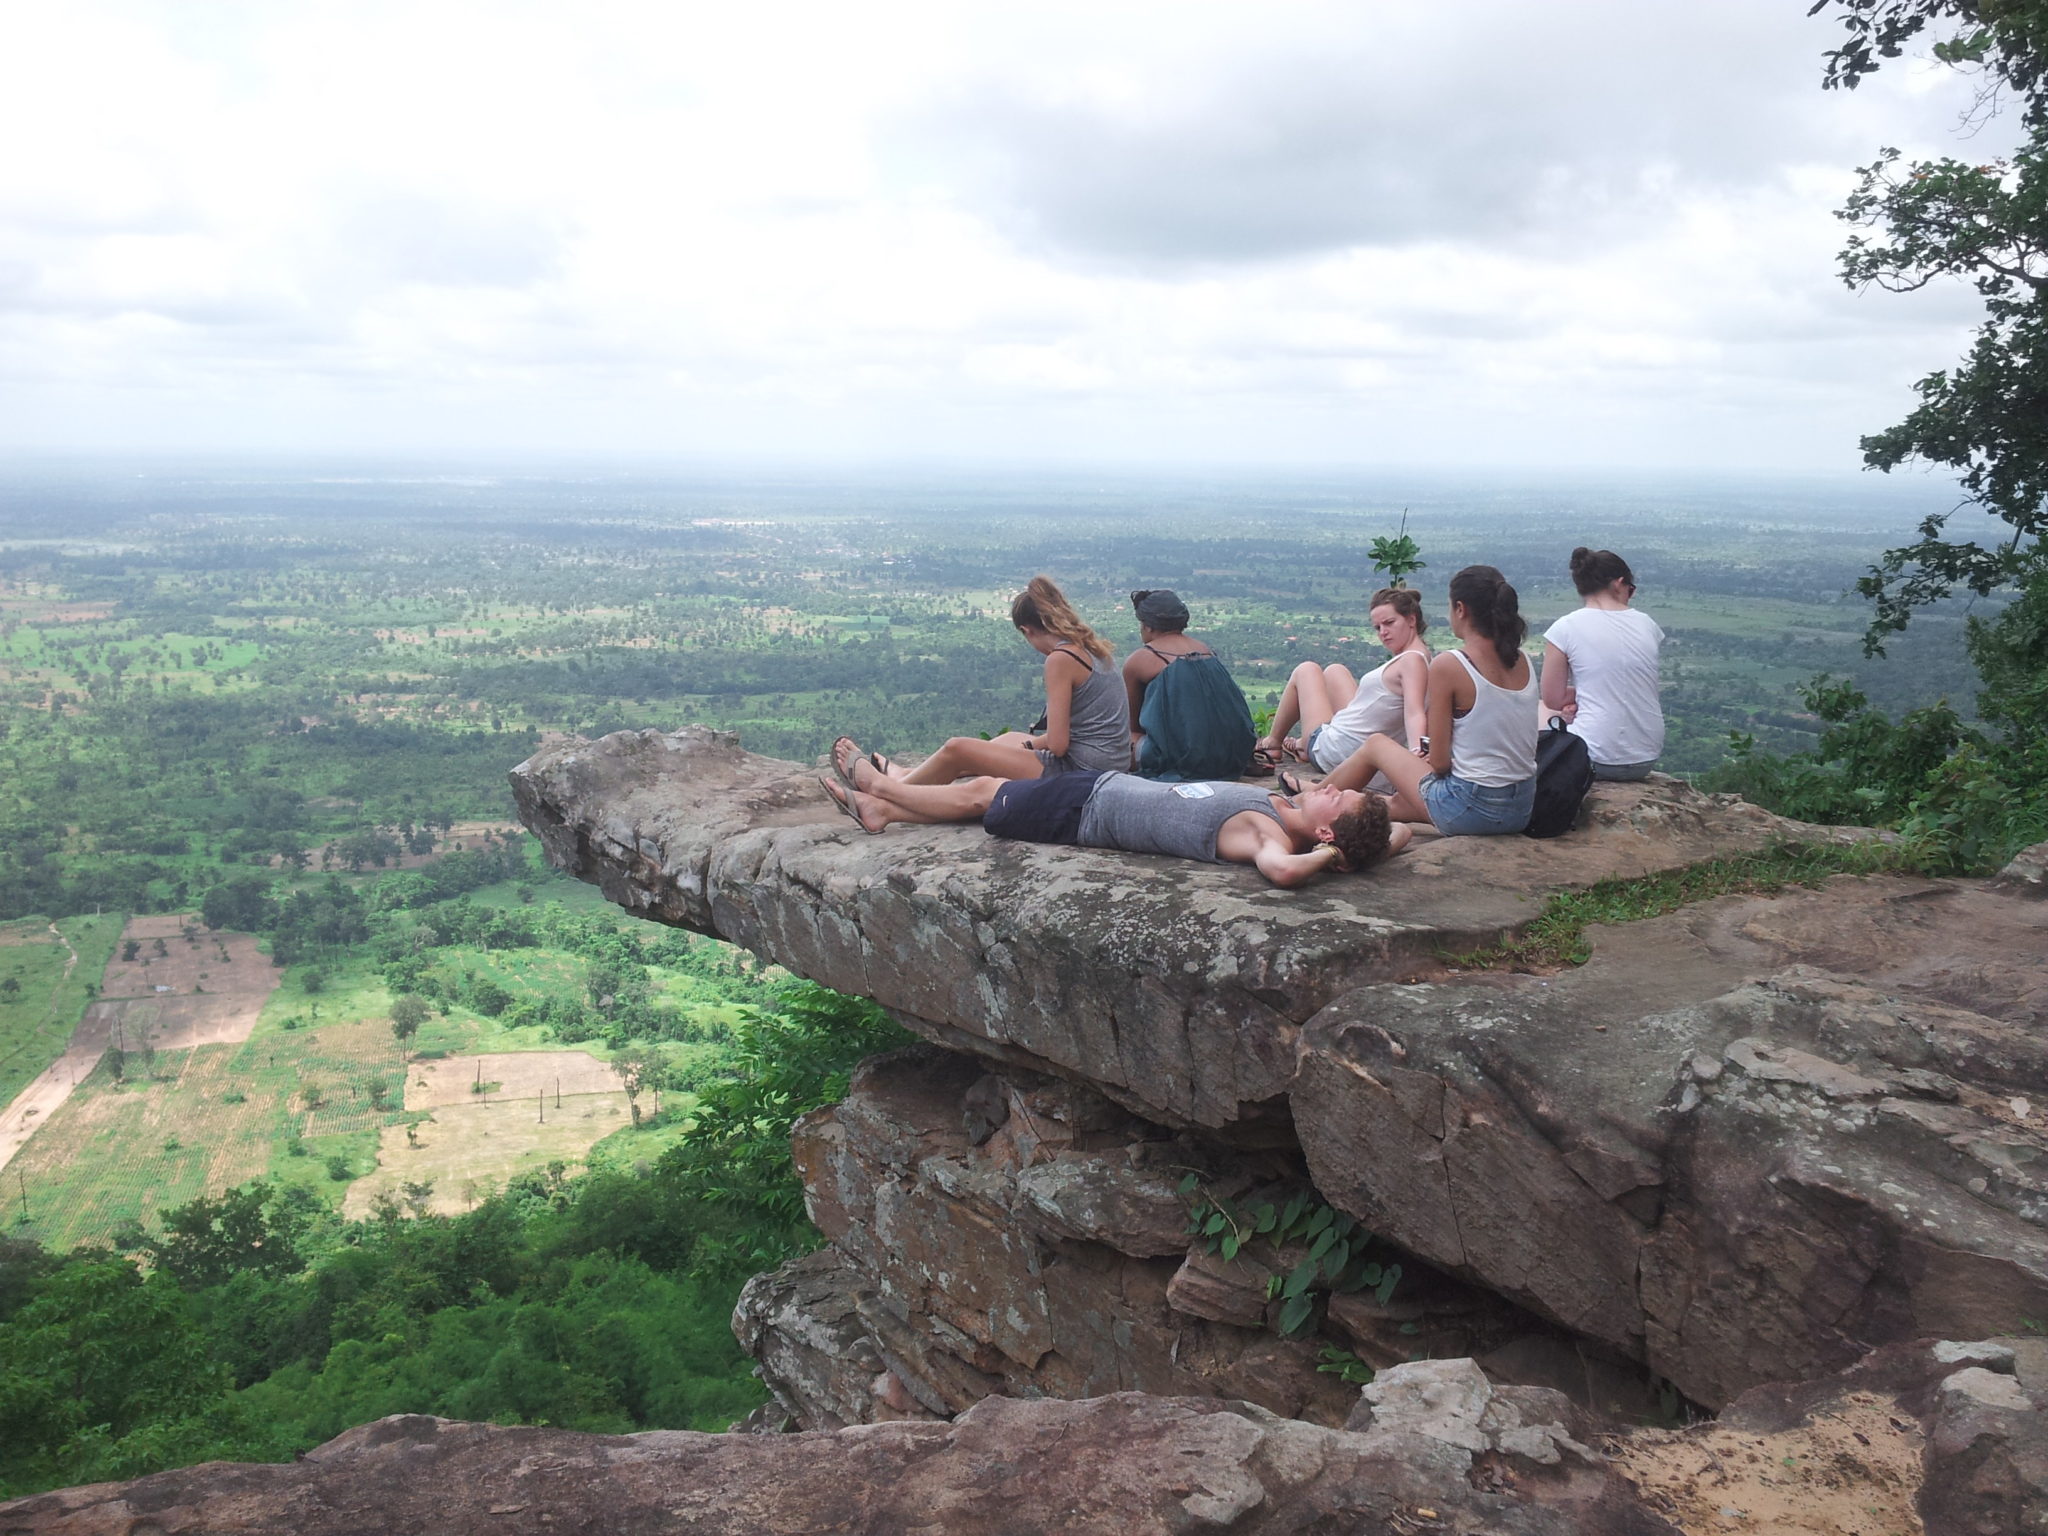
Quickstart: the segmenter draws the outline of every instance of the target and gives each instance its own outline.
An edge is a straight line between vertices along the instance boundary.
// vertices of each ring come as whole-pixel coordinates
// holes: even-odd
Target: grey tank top
[[[1232,817],[1250,809],[1266,815],[1279,824],[1268,790],[1255,785],[1205,781],[1177,783],[1150,780],[1123,773],[1107,773],[1100,780],[1084,808],[1076,840],[1079,845],[1218,862],[1216,847],[1220,829]]]
[[[1090,675],[1072,691],[1070,711],[1068,752],[1058,757],[1041,750],[1038,754],[1048,773],[1068,771],[1124,771],[1131,767],[1131,744],[1126,691],[1121,676],[1112,662],[1093,657],[1077,647],[1063,645],[1058,648],[1090,665]]]

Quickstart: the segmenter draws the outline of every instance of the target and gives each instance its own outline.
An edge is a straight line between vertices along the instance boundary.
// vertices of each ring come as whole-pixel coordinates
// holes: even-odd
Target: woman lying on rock
[[[964,775],[997,775],[1012,779],[1048,777],[1074,771],[1125,770],[1132,764],[1132,743],[1125,688],[1109,647],[1076,612],[1050,578],[1039,574],[1012,602],[1011,621],[1025,641],[1044,657],[1045,712],[1041,724],[1030,732],[1008,731],[992,739],[955,737],[907,772],[877,754],[867,760],[882,773],[913,785],[944,785]],[[844,779],[849,769],[840,761],[846,737],[833,747],[835,769]]]
[[[990,835],[1027,841],[1250,864],[1276,886],[1296,887],[1325,869],[1356,870],[1406,847],[1411,828],[1391,825],[1386,801],[1380,796],[1318,784],[1292,801],[1261,787],[1230,782],[1161,782],[1121,772],[1077,772],[1037,779],[976,778],[946,785],[920,785],[884,774],[856,750],[845,756],[844,782],[820,781],[840,809],[867,833],[880,833],[893,823],[928,824],[980,821]]]
[[[1355,788],[1383,773],[1395,788],[1390,810],[1397,821],[1430,823],[1446,835],[1494,835],[1521,832],[1527,827],[1534,803],[1538,727],[1536,671],[1521,648],[1527,632],[1514,587],[1492,566],[1472,566],[1459,571],[1450,583],[1451,627],[1465,649],[1442,652],[1430,663],[1428,690],[1428,756],[1418,759],[1403,740],[1376,733],[1331,773],[1324,783]]]

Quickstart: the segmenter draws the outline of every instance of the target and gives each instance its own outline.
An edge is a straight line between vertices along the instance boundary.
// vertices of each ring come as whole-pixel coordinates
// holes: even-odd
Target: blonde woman
[[[1030,732],[1010,731],[992,739],[952,737],[915,768],[904,772],[886,759],[869,758],[877,768],[912,785],[947,784],[963,776],[992,776],[1008,780],[1039,778],[1077,771],[1126,771],[1131,767],[1132,745],[1125,686],[1108,645],[1076,613],[1054,582],[1040,574],[1012,602],[1011,621],[1025,641],[1044,658],[1045,713],[1042,726]],[[841,780],[853,785],[853,761],[862,755],[851,739],[842,736],[833,744],[832,763]]]

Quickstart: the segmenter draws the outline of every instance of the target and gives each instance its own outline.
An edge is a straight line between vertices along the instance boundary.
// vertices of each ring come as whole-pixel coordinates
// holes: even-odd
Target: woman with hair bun
[[[1046,703],[1042,724],[1030,732],[1010,731],[991,739],[953,737],[913,769],[905,771],[879,756],[869,759],[878,770],[916,785],[948,784],[965,775],[994,776],[1008,780],[1048,777],[1072,771],[1125,771],[1131,767],[1132,745],[1124,684],[1108,646],[1074,610],[1058,587],[1041,573],[1013,601],[1010,620],[1022,636],[1042,656]],[[850,786],[854,784],[853,759],[861,754],[850,738],[840,737],[832,746],[834,771]]]
[[[1368,616],[1380,640],[1392,654],[1390,660],[1357,679],[1341,664],[1300,663],[1292,672],[1275,712],[1269,733],[1258,745],[1274,762],[1288,755],[1299,756],[1323,773],[1332,772],[1377,732],[1397,737],[1419,754],[1426,727],[1426,703],[1430,650],[1422,636],[1427,626],[1418,592],[1408,587],[1381,588],[1371,599]],[[1299,723],[1304,741],[1298,750],[1289,742],[1287,734]]]
[[[1664,633],[1654,619],[1630,606],[1636,587],[1628,562],[1610,550],[1594,550],[1581,546],[1572,551],[1569,570],[1584,605],[1559,619],[1546,632],[1541,688],[1544,710],[1562,714],[1586,744],[1595,778],[1613,781],[1639,781],[1655,768],[1664,744],[1665,731],[1659,696],[1659,656]]]
[[[1390,734],[1374,734],[1324,781],[1342,788],[1361,788],[1377,771],[1395,787],[1390,810],[1396,820],[1430,823],[1445,835],[1496,835],[1524,831],[1534,804],[1537,734],[1535,669],[1521,648],[1527,632],[1515,590],[1493,566],[1470,566],[1456,573],[1449,586],[1451,628],[1465,648],[1439,654],[1430,662],[1428,684],[1428,754],[1422,759]]]

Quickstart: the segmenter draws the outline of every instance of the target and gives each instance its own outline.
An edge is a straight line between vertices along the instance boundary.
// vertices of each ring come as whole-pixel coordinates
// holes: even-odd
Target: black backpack
[[[1569,831],[1576,825],[1582,803],[1594,780],[1589,752],[1583,740],[1568,730],[1562,717],[1553,714],[1548,727],[1538,735],[1535,802],[1524,834],[1533,838],[1551,838]]]

